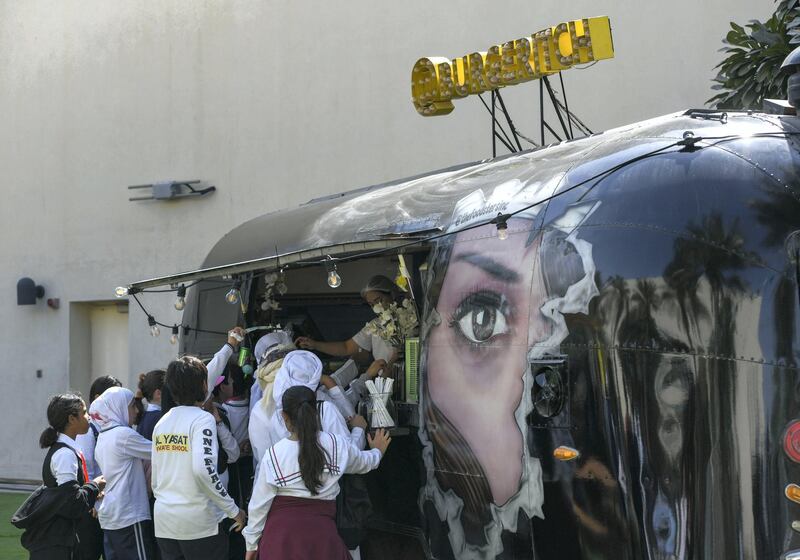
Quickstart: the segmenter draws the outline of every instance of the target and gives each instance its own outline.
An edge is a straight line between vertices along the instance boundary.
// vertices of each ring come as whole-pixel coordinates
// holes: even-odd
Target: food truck
[[[348,339],[375,316],[358,292],[372,275],[400,277],[419,315],[419,336],[406,338],[393,372],[395,436],[381,467],[367,477],[371,507],[363,553],[366,558],[504,559],[610,559],[799,558],[800,550],[800,357],[800,120],[792,115],[688,110],[573,140],[326,197],[250,220],[225,235],[211,250],[199,270],[131,283],[133,293],[160,286],[187,287],[180,352],[209,357],[220,347],[230,326],[290,325],[295,335],[331,341]],[[329,371],[340,368],[342,359],[319,354]],[[249,347],[263,331],[253,330]],[[425,91],[415,98],[424,109]]]

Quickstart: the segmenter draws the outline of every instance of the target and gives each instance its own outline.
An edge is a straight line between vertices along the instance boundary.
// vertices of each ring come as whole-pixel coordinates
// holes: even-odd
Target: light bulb
[[[507,227],[505,224],[498,224],[497,229],[498,239],[503,240],[504,240],[508,239],[508,235],[509,235]]]
[[[160,336],[160,330],[158,326],[154,317],[152,316],[148,316],[148,323],[150,327],[150,332],[151,336],[156,337]]]
[[[240,293],[238,289],[234,286],[226,295],[226,300],[229,304],[234,305],[238,303],[240,299]]]
[[[227,293],[225,297],[226,301],[230,304],[235,305],[239,302],[241,297],[240,290],[242,282],[237,276],[233,281],[232,287]]]
[[[509,215],[505,215],[501,213],[498,213],[497,217],[490,222],[496,224],[498,239],[503,240],[508,239],[508,231],[507,220],[509,217]]]
[[[183,310],[185,307],[185,302],[186,288],[184,285],[180,285],[177,289],[177,298],[174,305],[175,309],[179,311]]]
[[[123,286],[120,286],[115,289],[115,293],[116,297],[121,298],[127,296],[129,293],[128,288],[127,288]]]
[[[176,325],[172,327],[172,333],[170,339],[170,343],[174,345],[177,344],[178,340],[178,326]]]
[[[330,288],[338,288],[341,284],[341,278],[338,273],[336,265],[333,259],[329,255],[325,262],[325,266],[327,273],[327,282]]]
[[[327,278],[327,282],[330,288],[338,288],[341,284],[341,278],[335,269],[329,272]]]

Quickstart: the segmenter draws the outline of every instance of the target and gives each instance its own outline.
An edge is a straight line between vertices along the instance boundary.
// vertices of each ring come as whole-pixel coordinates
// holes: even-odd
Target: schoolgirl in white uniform
[[[51,398],[47,410],[48,426],[40,436],[40,447],[48,450],[42,469],[42,478],[49,494],[49,507],[56,508],[57,514],[48,517],[46,521],[26,530],[21,539],[23,546],[30,551],[30,560],[70,560],[78,551],[78,522],[88,517],[98,495],[106,484],[102,476],[91,480],[88,475],[85,458],[75,440],[79,434],[85,434],[89,429],[89,420],[84,402],[79,395],[63,394]]]
[[[265,383],[264,394],[254,409],[250,419],[250,440],[254,455],[260,462],[268,448],[289,435],[280,413],[282,395],[289,387],[301,385],[315,391],[318,399],[322,402],[319,408],[320,419],[323,431],[350,438],[360,450],[365,445],[364,432],[361,428],[348,429],[343,412],[348,412],[344,404],[348,401],[338,386],[326,391],[320,387],[322,375],[322,363],[312,352],[296,350],[288,353],[280,360],[278,369],[270,368],[272,372],[267,378],[269,383]],[[350,407],[348,416],[352,415],[354,409]]]
[[[155,543],[143,460],[151,460],[151,442],[129,426],[135,416],[134,395],[130,390],[120,387],[113,387],[108,389],[90,405],[90,416],[100,429],[95,450],[95,457],[107,481],[105,495],[97,511],[100,524],[105,533],[106,553],[115,560],[149,560],[155,558]]]
[[[155,426],[152,444],[152,485],[155,498],[155,533],[163,560],[216,560],[228,557],[228,538],[220,524],[226,517],[233,519],[239,528],[244,524],[244,511],[240,510],[223,485],[217,472],[218,450],[216,423],[212,415],[199,408],[208,394],[207,369],[197,358],[187,356],[171,362],[167,368],[166,385],[176,405],[167,412]]]
[[[291,387],[282,393],[280,413],[289,435],[270,448],[263,458],[250,503],[248,525],[243,532],[247,547],[246,560],[263,560],[293,558],[313,558],[317,560],[350,560],[350,554],[335,528],[335,499],[339,491],[338,480],[345,473],[365,473],[377,467],[390,442],[390,438],[381,430],[369,440],[371,451],[361,451],[349,438],[319,431],[316,394],[308,387],[300,385]],[[357,416],[359,422],[365,427],[364,419]]]

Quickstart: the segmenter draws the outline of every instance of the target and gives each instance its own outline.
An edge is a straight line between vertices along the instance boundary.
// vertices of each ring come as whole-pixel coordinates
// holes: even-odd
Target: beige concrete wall
[[[4,426],[0,442],[7,451],[0,460],[0,477],[29,477],[41,467],[35,440],[44,423],[46,397],[69,386],[70,303],[108,300],[115,286],[133,280],[196,267],[220,235],[253,216],[319,196],[491,155],[488,119],[477,99],[462,99],[449,117],[424,119],[411,106],[409,78],[413,62],[422,55],[457,56],[536,31],[563,20],[595,15],[611,16],[617,58],[564,74],[571,108],[597,131],[703,103],[711,95],[710,82],[728,22],[766,16],[774,5],[743,0],[521,2],[434,2],[194,0],[0,0],[0,225],[0,324],[5,326],[0,348],[5,363]],[[128,202],[127,185],[169,178],[208,180],[220,190],[206,199],[166,203]],[[152,340],[143,315],[131,301],[129,320],[129,375],[163,364],[175,353],[166,333]],[[504,93],[518,127],[529,136],[537,136],[538,87],[528,83]],[[62,302],[61,309],[15,306],[14,285],[21,276],[31,276]],[[179,320],[170,296],[146,295],[145,304],[166,324]],[[73,356],[74,364],[86,363],[84,356]]]

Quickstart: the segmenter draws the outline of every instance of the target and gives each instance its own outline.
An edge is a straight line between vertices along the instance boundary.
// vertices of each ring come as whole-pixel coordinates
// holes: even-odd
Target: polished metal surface
[[[284,252],[319,248],[355,240],[378,239],[400,222],[422,218],[442,231],[454,227],[457,203],[478,190],[485,194],[511,183],[520,197],[535,185],[540,195],[564,192],[542,207],[525,231],[542,246],[527,266],[554,261],[556,274],[537,272],[548,291],[575,264],[568,251],[583,247],[591,257],[594,291],[587,292],[585,309],[563,307],[566,334],[548,354],[561,360],[558,380],[550,369],[534,388],[532,371],[549,361],[537,355],[533,333],[521,354],[534,396],[520,401],[524,461],[518,493],[509,499],[495,487],[475,491],[471,480],[487,476],[480,456],[473,466],[442,458],[443,447],[467,444],[429,437],[434,422],[429,412],[421,421],[428,486],[418,503],[435,558],[701,560],[713,558],[775,559],[800,546],[800,535],[792,529],[800,508],[782,494],[787,484],[800,481],[800,467],[783,453],[783,434],[788,424],[800,416],[799,280],[800,276],[800,159],[797,118],[729,112],[727,123],[675,114],[586,139],[325,200],[248,222],[221,240],[204,263],[208,268]],[[187,321],[224,329],[231,321],[194,290],[187,299]],[[633,159],[684,139],[687,130],[702,140],[630,163]],[[423,321],[434,333],[440,301],[426,293],[429,302]],[[433,244],[430,272],[449,266],[449,255]],[[576,449],[581,455],[569,463],[555,460],[552,452],[562,446]],[[422,380],[427,400],[436,363],[427,362]],[[441,348],[422,336],[423,361]],[[467,329],[486,329],[487,314],[474,315]],[[184,351],[196,351],[210,341],[189,338]],[[547,235],[554,232],[572,241],[548,245]],[[592,207],[570,226],[576,208]],[[496,439],[521,437],[497,428]],[[601,177],[569,192],[565,189],[595,176]],[[480,247],[481,235],[460,242]],[[469,496],[475,511],[459,509]],[[519,462],[519,456],[507,456],[509,469]],[[530,296],[540,296],[534,275]],[[445,324],[460,325],[460,314]],[[530,304],[532,318],[541,308]],[[627,164],[606,176],[600,173]]]

